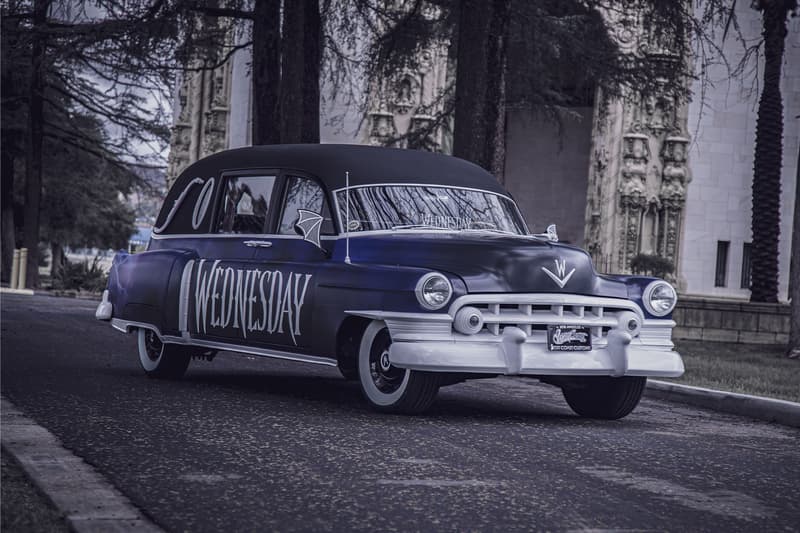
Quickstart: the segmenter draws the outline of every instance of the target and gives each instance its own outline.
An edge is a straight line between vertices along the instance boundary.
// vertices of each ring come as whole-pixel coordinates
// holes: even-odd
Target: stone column
[[[626,89],[621,97],[608,101],[598,90],[592,136],[592,164],[589,170],[585,239],[587,248],[599,270],[612,273],[631,273],[631,259],[642,253],[658,255],[668,259],[677,273],[686,185],[689,181],[686,155],[688,142],[686,105],[677,104],[665,93],[644,98],[635,91]],[[624,52],[637,55],[648,55],[651,60],[664,62],[665,68],[675,68],[678,57],[644,33],[637,1],[629,1],[619,10],[607,14],[611,27],[616,28],[616,38]]]

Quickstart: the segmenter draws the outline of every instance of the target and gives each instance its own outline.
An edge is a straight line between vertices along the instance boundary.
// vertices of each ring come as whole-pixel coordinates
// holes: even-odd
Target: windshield
[[[439,186],[398,185],[351,187],[350,192],[349,231],[400,230],[411,229],[480,230],[496,231],[517,234],[526,234],[525,226],[514,204],[510,199],[490,192]],[[347,219],[345,190],[337,191],[337,202],[342,223]]]

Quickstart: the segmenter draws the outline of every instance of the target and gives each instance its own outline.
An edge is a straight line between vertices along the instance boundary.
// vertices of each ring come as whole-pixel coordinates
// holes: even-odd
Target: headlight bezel
[[[677,291],[671,284],[663,280],[656,280],[647,285],[642,294],[642,301],[646,311],[650,314],[656,317],[663,317],[668,315],[674,311],[678,300]],[[655,308],[652,304],[652,298],[656,290],[661,287],[667,287],[672,292],[673,298],[672,306],[665,310],[660,310]]]
[[[447,305],[451,300],[453,296],[453,286],[449,279],[444,275],[438,272],[433,271],[422,276],[418,281],[415,288],[415,294],[418,302],[424,309],[433,311],[441,309]],[[447,295],[441,303],[431,302],[426,299],[425,294],[426,285],[434,280],[442,280],[446,283],[447,289]]]

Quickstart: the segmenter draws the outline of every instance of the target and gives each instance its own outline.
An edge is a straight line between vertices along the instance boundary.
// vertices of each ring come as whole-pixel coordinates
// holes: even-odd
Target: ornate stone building
[[[409,145],[409,137],[415,134],[424,136],[420,139],[415,139],[415,145],[433,151],[449,153],[451,137],[447,128],[434,122],[435,118],[442,115],[446,88],[453,82],[453,66],[448,60],[449,40],[443,39],[433,42],[428,46],[417,51],[416,56],[394,75],[371,85],[369,109],[366,119],[366,126],[362,134],[364,143],[379,146],[393,146],[406,149]],[[439,18],[438,7],[427,5],[423,14],[432,19]]]
[[[677,273],[678,268],[686,190],[690,177],[686,156],[689,142],[686,107],[665,96],[655,96],[644,99],[627,90],[622,98],[611,101],[603,108],[595,109],[592,131],[592,143],[585,223],[585,246],[599,267],[608,272],[630,272],[632,259],[639,254],[656,255],[667,259]],[[679,59],[668,49],[654,44],[655,39],[645,31],[634,2],[627,9],[611,13],[612,27],[617,28],[616,39],[624,52],[647,55],[654,60],[663,62],[666,68],[677,68]],[[603,98],[597,98],[597,106],[604,106]]]
[[[605,104],[601,96],[572,109],[560,128],[536,115],[535,110],[508,108],[505,182],[535,232],[555,221],[566,239],[589,250],[600,272],[630,273],[631,260],[641,253],[665,258],[675,267],[674,280],[683,293],[745,298],[749,296],[747,288],[751,181],[756,99],[739,80],[731,80],[727,72],[720,69],[702,101],[697,95],[689,104],[679,104],[664,96],[642,100],[631,93]],[[408,134],[432,126],[424,143],[428,149],[450,153],[449,124],[430,123],[442,109],[444,90],[453,79],[455,66],[448,61],[448,42],[442,39],[419,51],[417,58],[393,75],[371,86],[367,116],[360,116],[343,104],[327,102],[321,111],[321,142],[407,146]],[[177,93],[168,175],[171,180],[190,163],[218,150],[249,144],[251,94],[248,64],[250,52],[246,48],[212,71],[197,71],[183,78]],[[800,19],[791,20],[783,85],[785,113],[784,163],[780,253],[780,298],[786,298],[794,188],[800,130],[800,76]],[[677,58],[644,31],[633,1],[607,16],[621,46],[631,53],[647,53],[668,65]],[[746,37],[759,37],[760,15],[745,3],[736,8]],[[724,45],[730,63],[736,63],[736,44],[729,39]],[[331,126],[331,115],[339,115],[338,126]],[[698,82],[693,80],[692,93],[700,94]]]
[[[188,70],[180,77],[174,106],[175,110],[168,161],[167,178],[169,184],[191,163],[201,158],[225,149],[229,148],[229,120],[233,61],[222,62],[224,51],[220,49],[217,54],[219,65],[211,70],[198,68],[202,65],[199,59],[192,65],[196,70]],[[229,40],[234,39],[234,32],[228,31]]]

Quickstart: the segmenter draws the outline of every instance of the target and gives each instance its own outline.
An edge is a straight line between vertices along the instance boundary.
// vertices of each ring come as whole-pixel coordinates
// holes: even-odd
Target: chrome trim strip
[[[181,336],[162,335],[159,329],[151,324],[112,318],[112,327],[128,334],[130,329],[135,327],[153,330],[163,342],[191,346],[195,346],[223,351],[228,351],[271,358],[331,366],[337,366],[336,360],[326,357],[314,356],[247,346],[219,342],[193,338],[185,333]]]
[[[153,330],[161,339],[162,336],[159,328],[151,324],[133,321],[130,321],[112,317],[111,324],[113,328],[124,333],[130,333],[131,328],[141,328]]]
[[[260,234],[222,234],[199,233],[195,234],[173,234],[165,235],[155,234],[151,235],[151,239],[159,240],[164,239],[175,239],[220,238],[261,239],[268,238],[272,240],[276,239],[299,240],[303,240],[303,236],[297,235]],[[338,240],[340,236],[320,236],[321,240]]]
[[[188,330],[189,291],[189,286],[194,263],[194,260],[189,260],[185,266],[182,274],[179,301],[179,330],[183,332]]]
[[[643,310],[635,303],[627,299],[589,296],[577,294],[542,293],[486,293],[484,294],[470,294],[459,297],[449,307],[448,312],[452,317],[464,305],[478,304],[549,305],[596,307],[614,307],[627,309],[633,312],[644,322]]]
[[[223,351],[229,351],[271,358],[331,366],[337,366],[337,362],[330,358],[293,353],[276,350],[272,350],[241,345],[236,345],[213,341],[209,341],[200,339],[170,336],[163,336],[162,340],[167,343],[173,343],[208,348]]]
[[[406,320],[436,321],[445,322],[451,322],[453,317],[447,314],[435,313],[421,313],[399,312],[388,312],[376,310],[346,310],[345,314],[362,317],[375,320],[385,320],[389,319]]]

